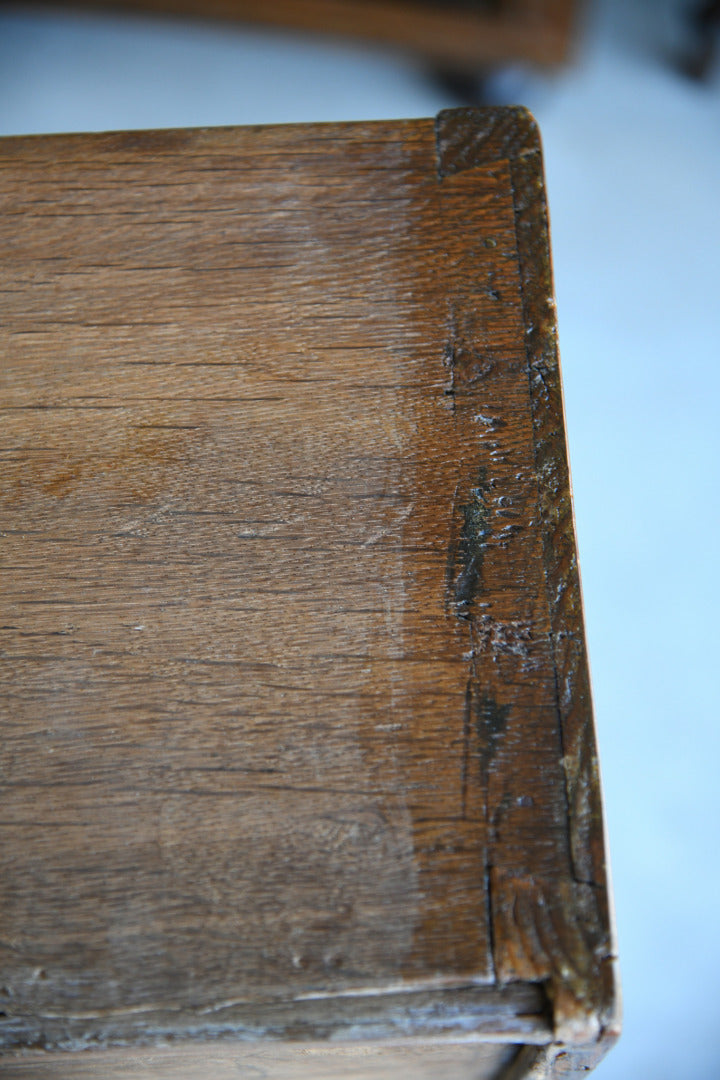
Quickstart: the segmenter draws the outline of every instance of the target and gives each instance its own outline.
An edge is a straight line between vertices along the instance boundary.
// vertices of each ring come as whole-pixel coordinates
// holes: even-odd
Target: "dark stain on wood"
[[[469,489],[467,502],[461,505],[462,527],[457,549],[457,554],[462,568],[455,581],[455,602],[459,609],[468,609],[472,603],[479,588],[481,574],[483,551],[488,530],[488,514],[486,502],[486,488],[485,473],[482,469],[476,484]]]
[[[475,707],[475,716],[479,745],[479,759],[483,783],[487,785],[490,766],[496,757],[500,741],[506,729],[510,712],[510,705],[501,705],[493,698],[489,696],[481,696],[477,701]]]
[[[487,487],[486,471],[483,466],[472,484],[462,486],[466,491],[465,501],[453,508],[453,519],[452,537],[448,551],[447,574],[449,608],[462,618],[467,618],[471,606],[480,588],[483,552],[489,528],[489,515],[486,495]]]

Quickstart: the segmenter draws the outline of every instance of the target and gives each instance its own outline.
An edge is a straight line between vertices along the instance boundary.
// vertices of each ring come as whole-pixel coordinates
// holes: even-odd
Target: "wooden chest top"
[[[589,1061],[615,1026],[615,1010],[601,814],[567,470],[540,156],[533,122],[520,110],[456,110],[431,121],[6,139],[0,143],[1,617],[0,1030],[11,1076],[35,1076],[52,1051],[214,1040],[452,1039],[569,1047]]]

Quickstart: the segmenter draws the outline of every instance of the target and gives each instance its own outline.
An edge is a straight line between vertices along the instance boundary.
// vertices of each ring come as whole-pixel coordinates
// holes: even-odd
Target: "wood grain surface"
[[[234,1043],[216,1042],[211,1045],[185,1044],[181,1047],[140,1050],[107,1050],[84,1054],[70,1053],[49,1055],[33,1051],[6,1064],[1,1075],[8,1080],[56,1080],[59,1075],[85,1080],[102,1076],[104,1080],[190,1080],[212,1077],[217,1080],[340,1080],[396,1080],[399,1076],[411,1080],[436,1080],[447,1077],[457,1080],[490,1080],[502,1074],[508,1063],[516,1059],[515,1048],[493,1043],[450,1045],[415,1041],[386,1045],[371,1042],[332,1044],[250,1044],[239,1049]]]
[[[541,168],[534,124],[521,110],[456,110],[431,121],[6,139],[0,145],[2,536],[0,999],[2,1038],[20,1070],[28,1047],[50,1051],[192,1039],[324,1041],[438,1036],[541,1046],[551,1077],[559,1052],[595,1057],[617,1027],[600,803],[564,443]]]

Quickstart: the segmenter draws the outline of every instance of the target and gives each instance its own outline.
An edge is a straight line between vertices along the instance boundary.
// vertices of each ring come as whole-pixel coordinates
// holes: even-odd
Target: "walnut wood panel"
[[[87,0],[76,0],[73,6],[118,10],[149,11],[169,14],[244,21],[325,34],[341,35],[411,50],[438,62],[462,66],[504,62],[522,59],[542,64],[556,64],[565,60],[571,41],[575,0],[470,0],[436,4],[430,0],[263,0]]]
[[[558,1046],[602,1046],[616,1026],[601,818],[566,466],[539,150],[532,122],[519,110],[457,110],[432,121],[7,139],[0,148],[2,415],[2,866],[0,885],[3,1040],[12,1053],[37,1045],[52,1051],[186,1039],[326,1041],[438,1036],[541,1046],[552,1071]]]

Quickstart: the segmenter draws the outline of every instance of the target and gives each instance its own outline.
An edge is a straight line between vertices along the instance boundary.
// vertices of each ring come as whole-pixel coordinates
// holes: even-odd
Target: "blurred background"
[[[442,39],[430,18],[425,39],[401,40],[385,26],[372,42],[361,20],[330,33],[190,18],[192,8],[223,13],[232,3],[156,2],[156,14],[5,4],[0,7],[0,134],[430,116],[443,107],[474,101],[527,104],[540,123],[545,151],[571,463],[614,881],[625,1006],[625,1035],[596,1073],[599,1080],[712,1080],[720,1077],[720,930],[720,729],[718,703],[718,496],[720,368],[720,26],[717,4],[670,0],[599,0],[582,4],[484,0],[488,19],[505,8],[535,12],[526,28],[464,32]],[[424,5],[464,19],[473,4]],[[554,12],[549,30],[540,17],[542,6]]]

